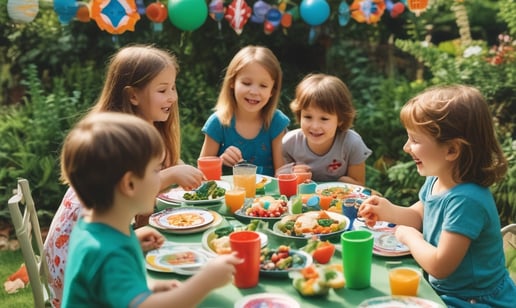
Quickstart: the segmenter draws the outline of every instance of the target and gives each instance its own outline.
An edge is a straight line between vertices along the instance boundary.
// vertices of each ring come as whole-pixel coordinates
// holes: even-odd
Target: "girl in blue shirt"
[[[275,170],[284,164],[282,156],[282,138],[285,133],[290,121],[287,116],[277,109],[282,83],[282,71],[278,60],[269,48],[257,46],[247,46],[239,51],[233,58],[228,66],[214,112],[208,119],[202,129],[205,137],[200,156],[217,156],[221,157],[225,166],[231,167],[237,163],[244,160],[257,166],[260,173],[271,176],[275,175]]]
[[[374,196],[363,202],[358,214],[365,218],[368,225],[373,225],[379,220],[398,224],[395,234],[397,239],[409,248],[413,257],[429,276],[429,282],[447,305],[454,307],[514,307],[516,296],[516,287],[506,271],[499,217],[489,186],[502,179],[508,170],[507,161],[497,140],[490,111],[484,98],[477,89],[462,85],[433,87],[414,97],[402,108],[400,118],[409,136],[403,148],[413,158],[419,174],[428,178],[419,193],[419,201],[409,207],[396,206],[384,198]]]

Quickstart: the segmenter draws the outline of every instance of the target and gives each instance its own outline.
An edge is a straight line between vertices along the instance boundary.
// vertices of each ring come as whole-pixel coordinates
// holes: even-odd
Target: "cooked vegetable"
[[[197,189],[192,193],[188,192],[182,195],[185,200],[206,200],[215,199],[221,197],[225,195],[225,189],[217,185],[216,181],[206,181]]]

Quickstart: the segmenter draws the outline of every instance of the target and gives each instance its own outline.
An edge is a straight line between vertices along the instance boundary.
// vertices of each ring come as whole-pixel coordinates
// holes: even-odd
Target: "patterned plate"
[[[369,299],[362,302],[359,306],[361,308],[423,308],[438,308],[443,306],[432,301],[416,297],[404,296],[387,296],[385,297],[378,297]]]

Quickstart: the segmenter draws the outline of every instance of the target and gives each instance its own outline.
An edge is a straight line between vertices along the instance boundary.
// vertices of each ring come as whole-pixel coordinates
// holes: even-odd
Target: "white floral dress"
[[[68,252],[69,238],[73,227],[81,216],[86,214],[88,211],[84,209],[74,190],[70,187],[66,192],[58,209],[53,219],[47,236],[44,245],[44,251],[49,270],[49,283],[51,294],[51,303],[53,307],[60,307],[63,293],[63,280],[66,263],[66,257]]]

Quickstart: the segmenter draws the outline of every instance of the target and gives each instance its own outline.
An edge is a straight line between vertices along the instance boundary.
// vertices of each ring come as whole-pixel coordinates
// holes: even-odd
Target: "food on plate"
[[[182,251],[184,252],[179,252],[170,254],[166,256],[164,262],[165,260],[168,264],[175,265],[193,264],[196,263],[196,256],[194,252],[190,251]]]
[[[292,272],[288,275],[293,279],[292,283],[295,289],[303,296],[314,296],[327,294],[331,288],[335,289],[339,289],[345,286],[345,282],[343,274],[342,265],[338,264],[334,264],[319,266],[313,264],[297,272]]]
[[[179,227],[183,227],[196,226],[204,223],[205,219],[200,215],[198,213],[192,212],[187,212],[183,213],[179,213],[174,215],[167,216],[167,220],[170,226]]]
[[[265,196],[259,197],[254,199],[252,205],[245,210],[245,214],[248,216],[257,217],[279,217],[288,211],[287,201],[281,198],[277,199],[271,196]]]
[[[216,199],[224,196],[226,190],[222,187],[219,187],[216,182],[217,181],[209,181],[203,182],[203,184],[193,192],[187,192],[182,195],[185,200],[207,200]]]
[[[331,242],[327,241],[322,241],[317,238],[312,238],[306,243],[308,244],[300,249],[310,254],[315,261],[321,264],[325,264],[329,262],[333,255],[335,251],[335,246]]]
[[[346,229],[346,218],[347,217],[333,213],[331,217],[327,211],[322,210],[320,211],[313,211],[300,214],[286,216],[279,221],[277,226],[280,231],[287,235],[294,236],[303,236],[313,234],[327,234]]]
[[[305,263],[305,259],[298,254],[292,252],[289,246],[282,245],[275,249],[270,249],[266,247],[261,250],[260,263],[260,269],[263,271],[268,271],[287,270],[293,268],[299,267],[303,267]]]
[[[218,254],[227,254],[231,253],[231,249],[229,239],[229,234],[235,231],[235,228],[232,226],[228,226],[219,228],[214,231],[215,236],[209,241],[208,246],[211,247],[214,252]],[[252,231],[256,231],[260,225],[261,222],[258,220],[253,220],[242,230]]]

